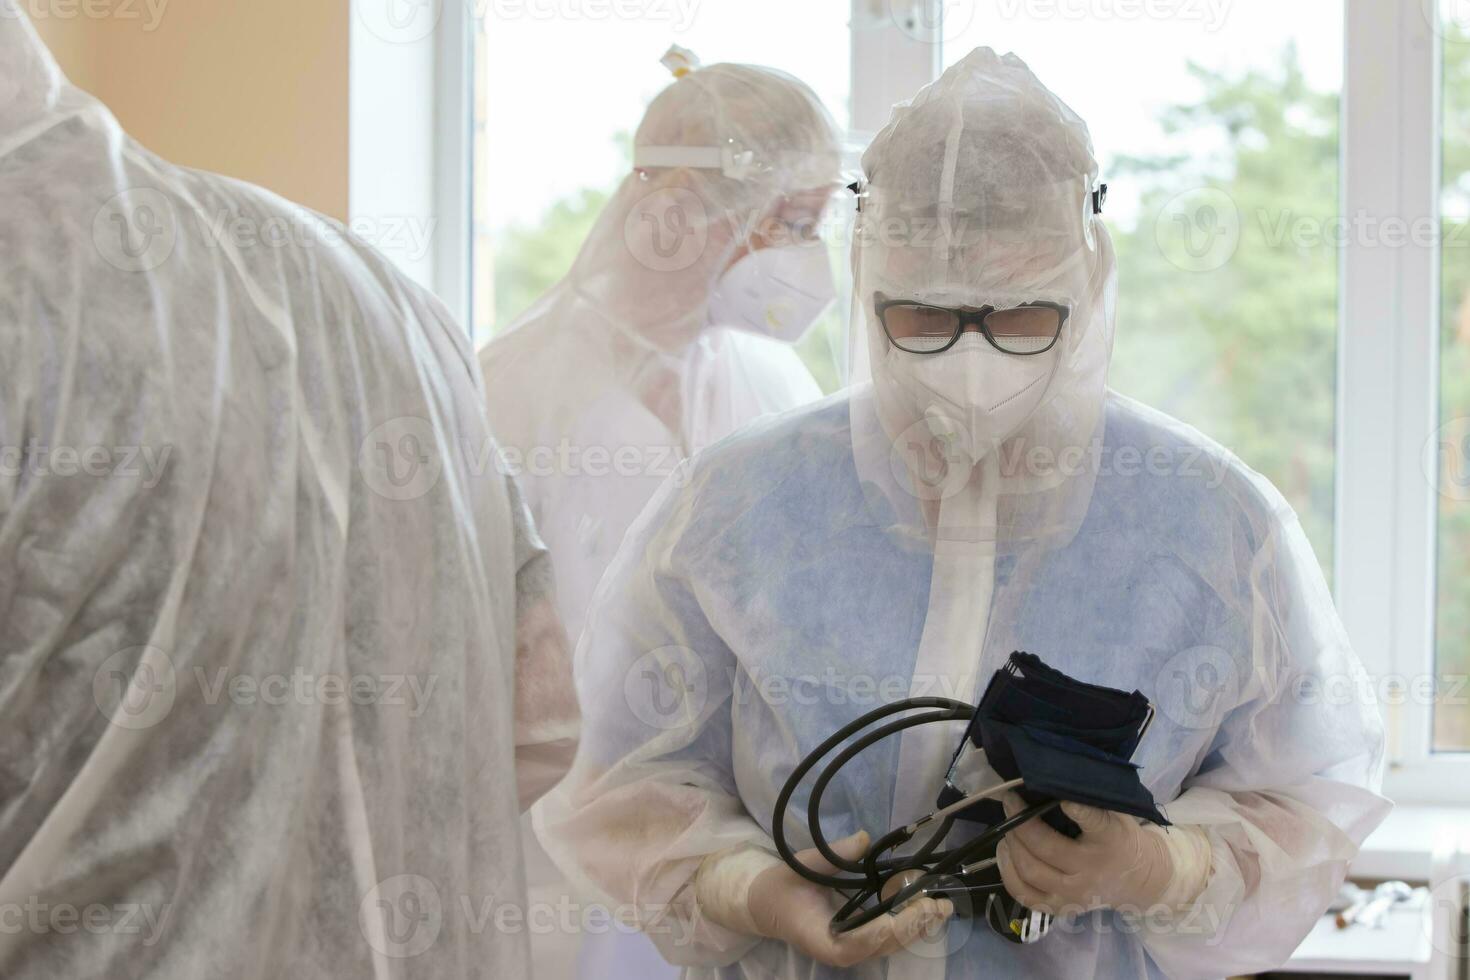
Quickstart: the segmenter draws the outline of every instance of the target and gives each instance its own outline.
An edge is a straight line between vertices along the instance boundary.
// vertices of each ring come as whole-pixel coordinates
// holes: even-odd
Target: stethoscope
[[[783,861],[804,878],[841,892],[848,899],[831,920],[832,932],[841,934],[863,926],[921,896],[948,897],[960,892],[985,898],[985,917],[995,931],[1011,942],[1034,943],[1050,928],[1051,916],[1025,908],[1005,893],[995,869],[994,848],[1009,831],[1060,806],[1054,798],[1031,805],[955,848],[939,849],[961,811],[1023,785],[1023,779],[1010,780],[967,796],[878,838],[858,862],[837,855],[823,834],[819,817],[821,800],[827,786],[847,762],[883,738],[920,725],[971,721],[978,709],[967,703],[936,696],[903,699],[873,710],[839,729],[802,760],[787,780],[776,801],[772,822],[774,842]],[[844,875],[818,872],[798,860],[785,835],[785,817],[792,795],[810,771],[843,742],[888,716],[913,711],[912,715],[887,723],[857,739],[836,755],[818,774],[807,805],[807,826],[816,850]],[[917,850],[904,856],[883,857],[932,826],[934,830]],[[988,872],[993,880],[980,882],[973,877]]]

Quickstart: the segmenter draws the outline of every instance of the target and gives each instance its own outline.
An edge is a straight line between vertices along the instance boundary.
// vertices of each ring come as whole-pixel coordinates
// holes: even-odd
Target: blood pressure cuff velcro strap
[[[1005,666],[993,676],[951,764],[950,775],[938,801],[940,806],[951,805],[975,789],[954,778],[963,751],[971,746],[985,749],[985,763],[1004,779],[1023,778],[1026,786],[1018,793],[1028,804],[1058,798],[1128,813],[1162,824],[1166,823],[1129,760],[1152,714],[1151,705],[1139,691],[1125,692],[1075,680],[1050,667],[1032,654],[1016,651]],[[1004,818],[999,802],[986,801],[964,810],[959,818],[993,825]],[[1060,811],[1053,810],[1042,818],[1060,832],[1075,837],[1080,829]]]
[[[1162,825],[1169,823],[1157,808],[1150,792],[1141,784],[1137,767],[1130,762],[1042,732],[997,723],[986,727],[992,736],[1003,736],[1028,791],[1042,797],[1055,798],[1128,814]]]

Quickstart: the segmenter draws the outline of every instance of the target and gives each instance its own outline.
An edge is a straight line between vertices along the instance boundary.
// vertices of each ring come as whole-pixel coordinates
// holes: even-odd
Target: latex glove
[[[696,875],[696,900],[705,916],[719,925],[737,932],[785,941],[806,956],[828,966],[848,968],[868,960],[889,956],[922,936],[932,935],[953,912],[953,904],[945,899],[918,898],[908,903],[895,914],[887,915],[850,932],[838,935],[831,931],[830,920],[837,908],[835,891],[806,879],[766,852],[743,847],[708,857]],[[832,849],[845,858],[856,861],[867,850],[869,839],[865,831],[834,843]],[[825,874],[837,871],[814,847],[796,855],[804,865]]]
[[[1075,840],[1062,835],[1037,817],[1009,832],[997,848],[997,865],[1007,891],[1029,909],[1054,915],[1075,914],[1100,907],[1141,913],[1162,905],[1176,908],[1193,903],[1207,883],[1210,864],[1210,842],[1201,828],[1177,825],[1166,830],[1128,815],[1065,801],[1061,810],[1081,827],[1083,833]],[[1008,818],[1027,805],[1012,792],[1002,800]]]

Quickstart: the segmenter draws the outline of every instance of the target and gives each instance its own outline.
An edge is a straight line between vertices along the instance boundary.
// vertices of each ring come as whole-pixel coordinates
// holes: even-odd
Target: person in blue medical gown
[[[1377,792],[1384,740],[1375,707],[1358,699],[1324,696],[1363,677],[1294,512],[1267,481],[1198,431],[1107,389],[1117,278],[1087,126],[1015,57],[977,48],[895,112],[863,157],[865,179],[854,249],[853,324],[872,378],[816,405],[767,420],[695,457],[642,513],[600,587],[574,660],[588,731],[550,827],[589,879],[639,908],[662,951],[697,977],[1218,977],[1267,969],[1285,960],[1327,906],[1360,844],[1389,808]],[[929,897],[840,937],[828,931],[833,896],[795,874],[775,857],[771,823],[776,796],[796,765],[838,727],[895,698],[933,694],[971,702],[1014,650],[1026,650],[1080,680],[1144,692],[1158,711],[1133,760],[1172,827],[1067,804],[1083,834],[1072,841],[1036,820],[1009,834],[997,853],[1010,894],[1060,918],[1038,943],[1014,944]],[[959,730],[928,724],[874,745],[840,772],[821,800],[824,832],[850,858],[874,835],[933,811]],[[809,846],[804,787],[787,813],[786,838]]]

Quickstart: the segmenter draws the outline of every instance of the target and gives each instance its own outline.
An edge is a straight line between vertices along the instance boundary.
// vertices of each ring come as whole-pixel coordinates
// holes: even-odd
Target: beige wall
[[[144,145],[172,161],[245,179],[320,211],[345,220],[348,206],[348,0],[160,0],[108,3],[91,0],[93,11],[115,11],[110,16],[80,16],[81,0],[23,0],[38,29],[72,80],[104,101],[130,133]]]

